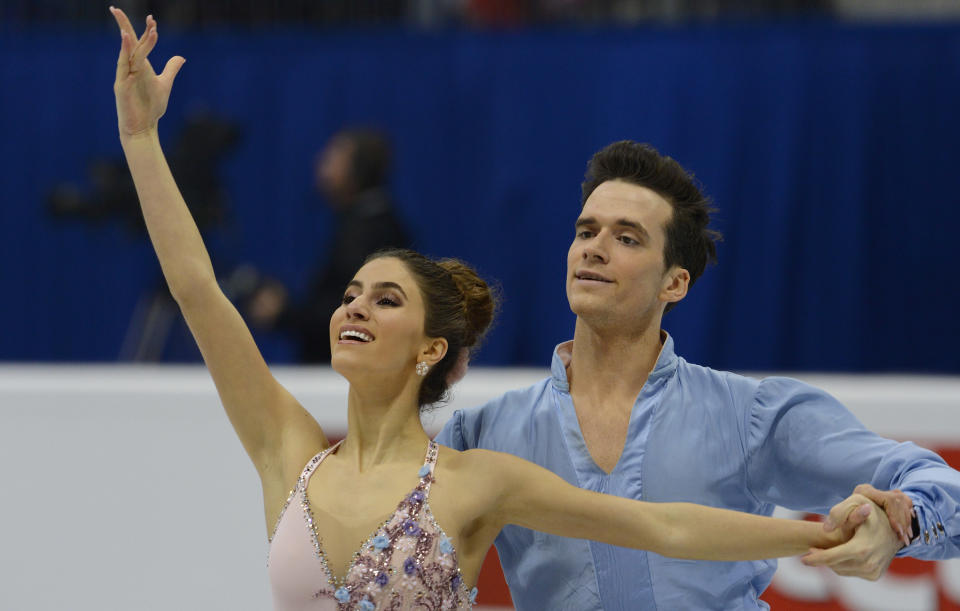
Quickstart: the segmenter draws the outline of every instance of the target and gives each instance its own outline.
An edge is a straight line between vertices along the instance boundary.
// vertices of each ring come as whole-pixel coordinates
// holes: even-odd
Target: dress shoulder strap
[[[343,440],[341,440],[320,452],[307,462],[302,472],[298,481],[299,485],[305,486],[311,475],[318,465],[341,444]]]
[[[438,454],[439,446],[435,441],[431,440],[428,445],[427,451],[424,464],[419,471],[420,481],[418,488],[422,490],[425,495],[429,493],[430,486],[435,479],[434,475]]]

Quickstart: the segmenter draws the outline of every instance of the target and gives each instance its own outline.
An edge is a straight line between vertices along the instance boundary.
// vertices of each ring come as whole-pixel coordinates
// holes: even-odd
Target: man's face
[[[665,288],[670,282],[664,266],[665,227],[673,212],[669,203],[650,189],[618,180],[601,183],[588,198],[576,223],[575,236],[568,252],[567,295],[572,312],[587,322],[603,325],[614,324],[625,330],[648,323],[652,315],[660,313],[665,305]]]

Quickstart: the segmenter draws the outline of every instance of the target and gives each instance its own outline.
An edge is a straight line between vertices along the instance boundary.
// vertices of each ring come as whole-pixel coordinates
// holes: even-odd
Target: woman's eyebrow
[[[402,287],[398,284],[394,282],[387,281],[383,281],[374,284],[374,289],[394,289],[400,292],[403,297],[406,298],[408,297]]]
[[[406,293],[400,285],[394,282],[388,281],[374,282],[373,289],[394,289],[400,292],[403,297],[407,298]],[[356,280],[352,280],[348,283],[348,287],[355,287],[362,290],[364,285],[361,281]]]

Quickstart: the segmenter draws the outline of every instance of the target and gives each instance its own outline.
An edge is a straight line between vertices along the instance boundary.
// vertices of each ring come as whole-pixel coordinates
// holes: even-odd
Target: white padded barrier
[[[135,610],[208,609],[261,610],[270,608],[266,568],[266,524],[257,477],[223,413],[206,370],[198,366],[138,366],[116,365],[49,366],[8,364],[0,367],[0,519],[4,534],[0,546],[0,610]],[[805,375],[797,376],[834,393],[870,428],[884,435],[940,447],[960,445],[960,377]],[[273,372],[334,437],[344,435],[346,383],[329,369],[277,367]],[[532,383],[547,375],[546,369],[474,369],[457,387],[452,405],[426,416],[425,425],[431,433],[438,431],[453,409],[478,404],[505,391]]]

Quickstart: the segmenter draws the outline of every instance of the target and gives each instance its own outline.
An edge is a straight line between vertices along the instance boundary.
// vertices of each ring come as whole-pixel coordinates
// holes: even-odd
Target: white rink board
[[[221,410],[209,375],[200,366],[42,366],[0,365],[0,473],[4,487],[0,516],[5,532],[0,559],[0,609],[57,610],[228,609],[257,611],[270,608],[266,569],[266,525],[257,477]],[[835,394],[870,428],[885,436],[939,446],[960,446],[960,377],[908,376],[846,376],[795,375]],[[277,368],[273,372],[335,437],[346,432],[345,382],[327,368]],[[467,407],[544,378],[546,369],[476,369],[457,387],[452,405],[426,416],[427,430],[437,432],[454,408]],[[802,574],[792,586],[805,588]],[[864,582],[857,587],[884,587]],[[923,608],[923,592],[915,608]]]

